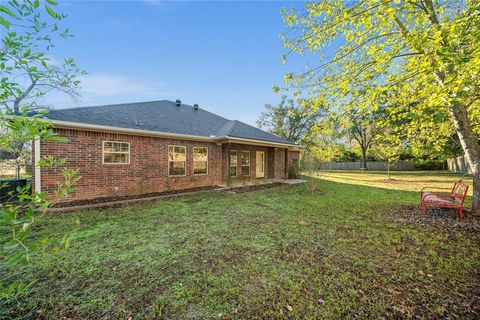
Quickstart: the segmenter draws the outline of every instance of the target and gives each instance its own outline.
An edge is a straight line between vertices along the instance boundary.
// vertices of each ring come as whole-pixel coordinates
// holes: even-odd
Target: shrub
[[[421,159],[417,159],[415,160],[414,161],[414,165],[417,170],[443,170],[444,168],[444,162],[440,160]]]
[[[289,168],[288,173],[288,178],[292,179],[296,179],[299,178],[299,168],[298,161],[294,161]]]
[[[307,190],[311,195],[315,192],[320,184],[320,174],[316,167],[316,160],[313,154],[309,152],[305,152],[303,158],[302,167],[306,181],[305,185],[306,185]]]

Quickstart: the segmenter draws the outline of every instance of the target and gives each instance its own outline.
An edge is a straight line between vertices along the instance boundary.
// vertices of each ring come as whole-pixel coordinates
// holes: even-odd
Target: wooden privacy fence
[[[466,162],[465,156],[460,156],[455,158],[449,159],[447,160],[448,170],[453,172],[464,173],[472,173],[471,167],[470,166],[467,161]]]
[[[315,165],[317,169],[328,170],[361,170],[363,167],[363,162],[319,162]],[[413,162],[405,160],[398,161],[389,169],[396,171],[410,171],[417,170]],[[377,161],[367,161],[367,169],[377,171],[387,171],[387,162]]]

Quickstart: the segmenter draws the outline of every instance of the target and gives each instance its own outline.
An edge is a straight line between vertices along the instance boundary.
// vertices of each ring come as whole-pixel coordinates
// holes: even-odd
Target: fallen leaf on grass
[[[391,288],[388,288],[387,291],[388,293],[393,294],[397,294],[397,295],[402,293]]]
[[[357,293],[358,296],[361,300],[365,295],[365,294],[363,290],[358,290]]]
[[[288,308],[288,311],[292,312],[290,311],[293,311],[293,307],[289,305],[286,306],[287,310]]]

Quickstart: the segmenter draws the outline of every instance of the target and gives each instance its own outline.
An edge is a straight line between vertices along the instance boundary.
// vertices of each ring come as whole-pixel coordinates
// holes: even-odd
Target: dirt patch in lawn
[[[465,230],[473,232],[480,236],[480,217],[471,215],[469,211],[464,211],[465,218],[460,223],[458,216],[458,211],[453,209],[439,208],[428,208],[427,212],[427,216],[424,220],[420,207],[417,205],[410,204],[408,205],[401,205],[391,206],[388,215],[397,220],[407,223],[409,223],[434,226],[449,229],[454,229]]]
[[[222,187],[216,186],[209,186],[207,187],[200,187],[178,190],[173,190],[161,192],[149,193],[145,194],[129,195],[121,196],[101,197],[92,199],[84,200],[79,200],[61,202],[54,207],[59,208],[81,206],[114,202],[124,201],[137,199],[150,198],[165,196],[172,196],[195,192],[204,191],[208,191],[218,189]]]
[[[280,182],[274,182],[276,183],[271,183],[255,185],[242,186],[238,187],[232,187],[228,192],[233,193],[231,194],[238,193],[242,193],[260,190],[265,189],[281,186],[285,184]]]
[[[105,207],[120,207],[127,204],[140,201],[154,200],[165,197],[168,198],[205,191],[220,191],[225,189],[219,186],[209,186],[207,187],[200,187],[178,190],[173,190],[161,192],[143,194],[107,197],[102,197],[85,200],[77,200],[61,202],[53,207],[59,210],[75,210],[75,208],[82,209],[92,207],[102,208]],[[283,183],[277,182],[279,183],[274,183],[235,187],[229,188],[227,192],[233,194],[250,192],[275,187],[283,185]]]

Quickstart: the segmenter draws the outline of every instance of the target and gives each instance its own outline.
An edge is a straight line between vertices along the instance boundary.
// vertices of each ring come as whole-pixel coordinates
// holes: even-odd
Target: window
[[[248,176],[250,173],[250,152],[248,151],[241,151],[241,155],[240,153],[241,159],[241,174],[245,176]]]
[[[206,147],[194,147],[193,150],[193,174],[196,175],[207,175],[208,173],[208,148]]]
[[[235,150],[231,150],[230,153],[230,176],[237,176],[237,151]]]
[[[168,147],[168,172],[169,176],[182,176],[186,175],[186,146],[176,146],[172,145]]]
[[[103,141],[103,164],[130,164],[130,143],[126,142],[107,141]]]

